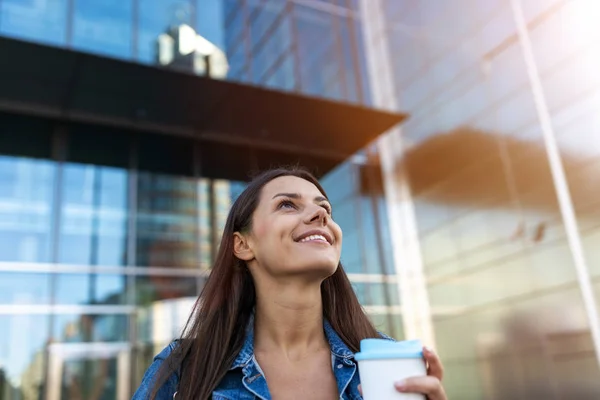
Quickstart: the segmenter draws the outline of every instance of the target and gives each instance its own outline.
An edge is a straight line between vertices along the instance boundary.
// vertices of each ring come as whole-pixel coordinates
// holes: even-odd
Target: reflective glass
[[[53,333],[53,339],[57,342],[75,343],[88,342],[120,342],[128,340],[129,324],[128,325],[129,317],[125,314],[114,314],[82,315],[59,314],[54,316]]]
[[[50,262],[52,222],[53,193],[56,165],[50,161],[16,157],[0,156],[0,244],[0,260],[5,261],[32,262]]]
[[[352,284],[362,305],[368,306],[373,305],[385,306],[386,305],[399,305],[400,303],[398,291],[398,286],[394,283],[392,284],[356,282]]]
[[[158,275],[152,275],[148,276],[142,276],[136,277],[135,284],[135,294],[136,304],[143,306],[147,306],[151,307],[155,304],[165,301],[165,300],[178,299],[189,297],[195,298],[200,293],[201,287],[198,287],[198,278],[193,276],[189,277]]]
[[[130,58],[132,54],[132,1],[116,0],[74,0],[74,14],[72,43],[75,48],[85,51],[121,58]]]
[[[295,86],[295,79],[294,72],[293,57],[291,53],[289,53],[284,57],[283,61],[280,61],[273,65],[271,70],[267,71],[265,80],[263,80],[263,84],[267,87],[282,90],[293,90]]]
[[[370,314],[369,316],[374,325],[377,330],[386,334],[398,340],[404,339],[404,334],[402,320],[402,316],[398,314]]]
[[[57,274],[55,278],[54,289],[54,302],[57,304],[100,305],[123,304],[127,302],[126,292],[128,276],[124,275],[96,274]]]
[[[43,1],[35,0],[3,0],[0,4],[0,34],[33,41],[54,45],[65,45],[66,43],[68,0],[47,0]]]
[[[137,311],[137,340],[142,343],[159,348],[180,337],[181,332],[190,315],[193,305],[197,299],[198,291],[196,290],[197,278],[193,277],[185,278],[161,277],[152,281],[144,279],[138,279],[138,299],[140,306]],[[167,285],[171,289],[166,289]]]
[[[224,23],[227,10],[229,1],[217,0],[194,0],[195,4],[196,24],[196,29],[197,33],[211,42],[219,48],[223,50],[225,49],[225,36]],[[234,5],[240,4],[238,1],[233,1]]]
[[[340,75],[347,71],[340,71],[342,63],[340,49],[333,19],[331,14],[302,6],[294,6],[294,15],[297,32],[297,47],[298,57],[301,61],[299,66],[302,85],[305,92],[319,96],[327,95],[329,88],[334,87],[329,81],[339,79]]]
[[[0,305],[44,305],[49,304],[52,300],[50,294],[51,275],[43,273],[28,273],[27,272],[0,272]]]
[[[63,194],[61,207],[60,246],[59,259],[61,263],[88,265],[94,265],[117,266],[126,264],[128,192],[128,172],[123,169],[81,164],[69,163],[64,165],[63,176]]]
[[[144,63],[154,64],[156,60],[157,39],[161,34],[166,32],[172,25],[184,23],[193,26],[192,16],[193,6],[191,0],[144,0],[139,2],[139,9],[138,36],[137,40],[138,50],[138,60]],[[201,12],[201,8],[196,12]]]
[[[45,346],[49,339],[49,317],[41,315],[0,315],[0,383],[4,384],[3,391],[0,391],[0,398],[8,400],[35,399],[43,398],[42,390],[46,373],[45,368]]]
[[[69,359],[65,360],[62,368],[61,385],[61,399],[77,400],[92,399],[105,400],[118,399],[117,374],[123,374],[127,371],[118,371],[118,363],[117,358],[103,358],[85,359]]]
[[[136,264],[141,266],[183,268],[195,269],[199,267],[198,235],[199,209],[208,208],[209,199],[204,199],[207,204],[199,204],[197,200],[198,196],[198,185],[196,179],[190,178],[141,172],[138,177],[137,248]]]

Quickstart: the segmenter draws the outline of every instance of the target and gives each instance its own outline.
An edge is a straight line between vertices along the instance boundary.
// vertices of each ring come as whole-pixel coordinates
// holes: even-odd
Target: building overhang
[[[274,165],[301,163],[322,175],[358,151],[382,133],[404,120],[405,114],[376,110],[365,107],[225,81],[54,47],[0,37],[0,111],[47,117],[59,120],[105,125],[120,129],[189,137],[199,142],[203,160],[203,173],[224,178],[240,178],[248,175],[248,168],[267,168]],[[235,162],[228,162],[228,155],[235,155]]]

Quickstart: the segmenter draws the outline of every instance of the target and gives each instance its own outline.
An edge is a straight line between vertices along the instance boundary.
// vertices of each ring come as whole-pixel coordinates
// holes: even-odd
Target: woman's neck
[[[255,334],[254,343],[256,352],[283,352],[289,359],[297,359],[302,357],[307,353],[328,346],[323,327],[323,311],[320,285],[290,285],[278,285],[267,290],[257,290],[257,295],[255,321]]]

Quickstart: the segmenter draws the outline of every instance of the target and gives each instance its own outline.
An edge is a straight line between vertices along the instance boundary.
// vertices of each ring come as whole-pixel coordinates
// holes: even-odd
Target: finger
[[[427,347],[424,347],[423,352],[424,358],[428,365],[428,375],[435,377],[441,381],[443,378],[444,373],[444,369],[441,360],[433,350]]]
[[[419,393],[427,395],[429,400],[447,400],[443,387],[441,384],[440,380],[432,376],[427,376],[423,377],[416,377],[408,378],[402,381],[395,383],[395,387],[398,392],[409,393]]]
[[[362,387],[360,383],[358,386],[358,390],[361,396],[363,395],[362,391]]]

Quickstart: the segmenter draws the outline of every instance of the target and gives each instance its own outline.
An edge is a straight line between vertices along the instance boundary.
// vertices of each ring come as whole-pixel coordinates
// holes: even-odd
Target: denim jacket
[[[247,332],[245,341],[240,352],[222,381],[213,392],[212,398],[220,400],[253,400],[258,399],[271,400],[265,377],[256,360],[254,353],[254,339],[253,324],[251,323]],[[360,382],[357,365],[353,353],[340,338],[328,322],[324,322],[324,330],[331,349],[332,366],[341,400],[361,400],[362,398],[357,388]],[[147,400],[152,390],[156,375],[162,363],[175,348],[177,342],[173,342],[155,357],[153,362],[146,372],[140,386],[134,395],[132,400]],[[160,389],[157,396],[157,400],[166,400],[177,399],[176,394],[180,377],[174,372]]]

